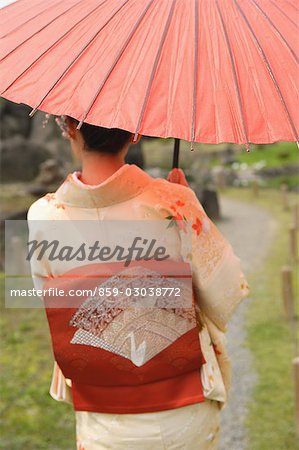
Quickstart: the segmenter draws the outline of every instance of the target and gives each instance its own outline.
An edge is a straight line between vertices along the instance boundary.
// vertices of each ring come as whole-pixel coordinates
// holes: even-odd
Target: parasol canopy
[[[0,92],[3,97],[14,102],[27,104],[33,108],[32,114],[38,109],[56,115],[69,115],[83,122],[110,128],[121,128],[131,132],[150,136],[178,138],[193,142],[215,143],[228,142],[242,144],[257,143],[269,143],[281,140],[298,141],[299,118],[298,111],[298,3],[293,0],[65,0],[20,0],[1,9],[0,56]]]

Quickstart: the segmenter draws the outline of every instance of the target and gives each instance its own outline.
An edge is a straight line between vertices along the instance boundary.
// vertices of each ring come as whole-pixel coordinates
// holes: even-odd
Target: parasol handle
[[[174,143],[173,159],[172,168],[178,168],[179,164],[179,159],[180,143],[180,139],[175,138]]]

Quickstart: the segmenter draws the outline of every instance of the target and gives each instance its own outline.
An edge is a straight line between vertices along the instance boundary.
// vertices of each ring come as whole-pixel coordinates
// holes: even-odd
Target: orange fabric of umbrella
[[[150,136],[178,138],[193,142],[217,143],[228,142],[243,144],[254,143],[267,143],[283,140],[298,141],[298,38],[298,3],[293,0],[65,0],[20,0],[1,10],[0,81],[0,95],[11,101],[30,105],[34,111],[38,109],[56,115],[70,115],[83,122],[111,128],[115,127]]]

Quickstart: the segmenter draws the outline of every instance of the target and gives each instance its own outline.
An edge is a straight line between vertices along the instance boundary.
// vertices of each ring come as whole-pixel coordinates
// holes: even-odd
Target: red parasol
[[[20,0],[1,10],[0,91],[2,96],[14,102],[29,104],[33,109],[32,113],[38,109],[56,115],[70,115],[81,121],[105,127],[115,127],[150,136],[171,137],[197,142],[213,143],[228,142],[241,144],[258,143],[269,143],[281,140],[298,141],[298,56],[297,23],[298,3],[294,0],[93,0],[47,0]]]

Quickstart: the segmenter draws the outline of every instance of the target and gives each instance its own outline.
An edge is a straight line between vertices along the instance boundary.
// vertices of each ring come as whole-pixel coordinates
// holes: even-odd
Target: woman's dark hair
[[[116,128],[111,128],[111,129],[93,125],[87,123],[83,123],[80,129],[82,135],[86,145],[86,150],[91,151],[102,153],[116,154],[120,152],[130,141],[133,135],[130,132]],[[68,120],[73,122],[77,125],[79,121],[69,116],[66,116]]]

